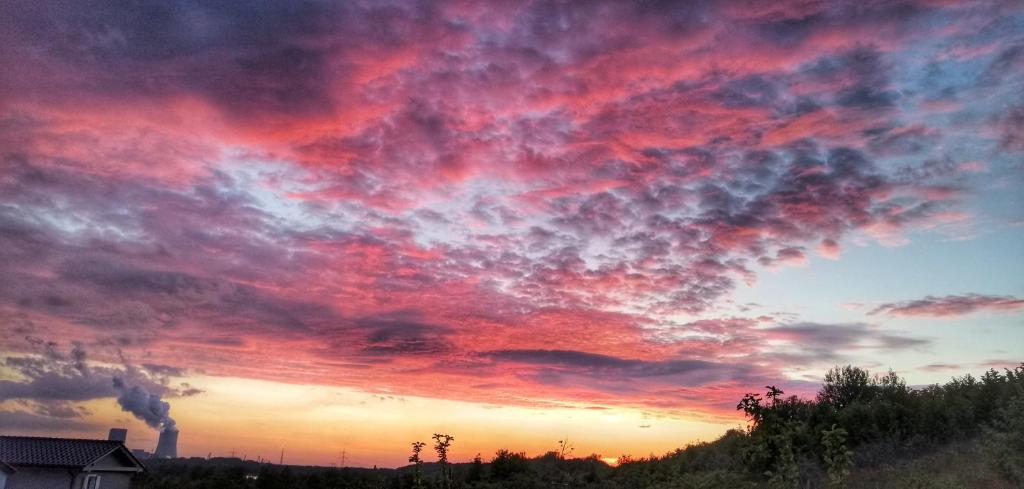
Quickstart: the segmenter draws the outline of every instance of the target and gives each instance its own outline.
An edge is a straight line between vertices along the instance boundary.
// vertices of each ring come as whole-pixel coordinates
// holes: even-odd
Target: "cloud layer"
[[[967,294],[969,295],[930,296],[920,299],[883,304],[872,310],[869,314],[879,314],[907,316],[954,317],[981,311],[1008,312],[1024,309],[1024,300],[1007,296],[997,296],[977,294]]]
[[[931,339],[888,332],[876,323],[799,323],[784,313],[748,315],[732,294],[766,270],[805,265],[821,257],[837,261],[853,243],[905,245],[916,232],[969,237],[973,177],[996,174],[1006,187],[1019,189],[1020,108],[1005,106],[1022,88],[1020,8],[1011,2],[694,2],[678,5],[643,2],[506,2],[311,2],[222,6],[196,2],[55,4],[12,0],[0,6],[1,65],[0,100],[0,330],[13,352],[41,351],[28,338],[80,338],[102,360],[116,360],[118,351],[143,352],[162,364],[214,373],[463,399],[521,403],[588,402],[722,412],[740,391],[784,370],[842,361],[851,353],[919,349]],[[115,395],[112,385],[82,383],[75,372],[42,369],[0,385],[10,396],[71,401]],[[882,305],[872,314],[945,316],[981,309],[1020,309],[1013,298],[969,294]]]

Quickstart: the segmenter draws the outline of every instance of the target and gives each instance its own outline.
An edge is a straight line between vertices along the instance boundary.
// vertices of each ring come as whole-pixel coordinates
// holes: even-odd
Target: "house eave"
[[[144,469],[139,467],[92,467],[89,466],[81,468],[81,472],[124,472],[126,473],[131,472],[136,473],[140,473],[144,471]]]

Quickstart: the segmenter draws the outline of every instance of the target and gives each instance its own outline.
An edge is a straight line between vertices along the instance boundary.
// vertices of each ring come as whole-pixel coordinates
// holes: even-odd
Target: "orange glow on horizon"
[[[406,466],[408,444],[417,440],[429,441],[431,433],[442,432],[456,436],[451,457],[457,461],[470,461],[478,452],[486,459],[499,449],[513,449],[534,457],[555,449],[560,436],[569,436],[577,456],[596,454],[607,462],[623,454],[665,453],[695,440],[715,438],[734,424],[681,419],[649,410],[583,407],[539,408],[504,406],[418,397],[379,395],[346,388],[286,384],[246,379],[204,376],[186,379],[191,385],[202,386],[205,393],[190,397],[169,399],[180,430],[178,453],[184,457],[229,456],[276,459],[283,447],[287,464],[337,465],[338,454],[345,449],[349,466]],[[128,447],[153,451],[158,433],[123,411],[111,400],[98,400],[84,403],[93,413],[93,428],[73,434],[79,437],[102,438],[109,427],[128,427]]]

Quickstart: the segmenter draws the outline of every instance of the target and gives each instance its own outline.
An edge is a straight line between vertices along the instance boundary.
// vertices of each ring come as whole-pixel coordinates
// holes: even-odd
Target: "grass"
[[[855,470],[851,475],[848,484],[848,488],[881,489],[958,489],[963,488],[1012,489],[1016,486],[1009,483],[993,470],[993,465],[978,441],[969,441],[950,444],[932,452],[915,458],[901,460],[895,463],[868,469]]]

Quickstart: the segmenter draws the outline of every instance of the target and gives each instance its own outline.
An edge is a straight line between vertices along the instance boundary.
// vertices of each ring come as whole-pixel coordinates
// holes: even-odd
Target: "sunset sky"
[[[567,436],[580,457],[659,454],[744,424],[734,407],[743,393],[778,384],[789,394],[813,395],[824,371],[836,364],[896,371],[917,386],[1024,361],[1024,3],[1012,1],[479,2],[475,1],[235,2],[7,0],[0,7],[0,433],[103,438],[113,426],[129,427],[128,446],[153,450],[159,428],[177,422],[182,456],[235,455],[330,465],[345,451],[347,465],[404,465],[410,443],[440,431],[454,435],[453,459],[462,461],[503,448],[542,454]]]

